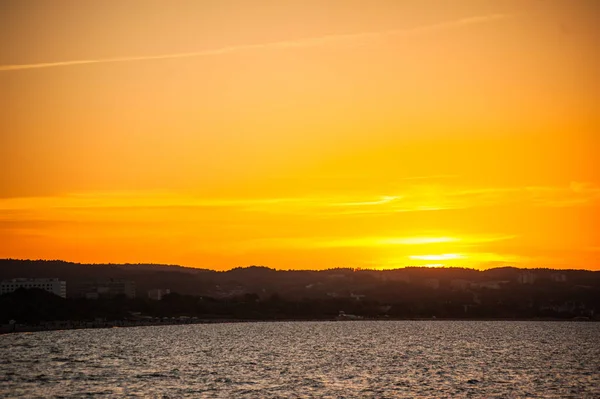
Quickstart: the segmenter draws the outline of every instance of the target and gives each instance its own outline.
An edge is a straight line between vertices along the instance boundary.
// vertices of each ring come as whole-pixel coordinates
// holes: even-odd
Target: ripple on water
[[[416,321],[351,322],[294,322],[217,324],[42,332],[34,334],[15,334],[0,336],[0,397],[77,397],[91,395],[97,397],[212,397],[216,398],[337,397],[409,398],[466,397],[511,397],[600,398],[600,323]]]

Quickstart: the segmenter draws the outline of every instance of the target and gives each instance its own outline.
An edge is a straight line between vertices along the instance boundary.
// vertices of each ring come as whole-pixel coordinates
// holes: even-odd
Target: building
[[[0,284],[0,295],[12,292],[20,288],[29,289],[41,289],[54,294],[63,298],[66,298],[66,282],[62,281],[57,278],[40,278],[36,279],[20,278],[15,278],[17,279],[3,280]]]
[[[168,289],[152,289],[148,291],[148,298],[152,299],[153,300],[162,300],[163,296],[170,294],[170,290]]]
[[[562,273],[553,273],[550,275],[550,279],[555,282],[566,282],[567,280],[566,275]]]
[[[537,280],[537,276],[534,273],[530,272],[523,272],[518,275],[517,280],[519,284],[532,284]]]
[[[90,299],[109,298],[119,296],[125,296],[129,298],[135,298],[136,294],[136,289],[135,282],[127,280],[113,279],[98,279],[96,280],[89,280],[73,282],[72,287],[70,290],[70,296]]]
[[[471,283],[471,287],[481,289],[489,289],[498,290],[502,288],[502,286],[507,284],[510,282],[509,281],[502,281],[487,281],[475,283]]]
[[[352,293],[350,294],[351,298],[352,298],[358,301],[359,301],[365,298],[367,296],[363,294],[356,294]]]

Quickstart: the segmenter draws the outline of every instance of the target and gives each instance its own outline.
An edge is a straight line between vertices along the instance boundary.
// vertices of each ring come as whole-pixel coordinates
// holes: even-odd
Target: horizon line
[[[289,271],[296,272],[300,271],[317,272],[336,270],[371,271],[382,272],[413,268],[422,269],[444,269],[442,270],[454,269],[471,270],[479,272],[483,272],[498,269],[510,268],[520,270],[545,270],[568,271],[581,271],[600,272],[600,270],[590,269],[539,267],[532,267],[509,265],[489,267],[490,268],[479,268],[463,266],[438,266],[434,267],[421,265],[410,265],[388,268],[378,268],[342,266],[317,269],[294,269],[289,268],[285,269],[262,265],[256,265],[236,266],[225,269],[218,269],[195,266],[188,266],[176,264],[156,263],[141,262],[137,263],[125,262],[121,263],[109,262],[93,262],[93,263],[69,261],[61,259],[30,259],[8,258],[0,258],[0,262],[5,261],[34,262],[57,262],[68,263],[77,265],[100,266],[104,265],[121,266],[135,266],[144,265],[151,266],[174,267],[201,270],[220,273],[227,272],[237,269],[259,268],[263,268],[275,271]]]

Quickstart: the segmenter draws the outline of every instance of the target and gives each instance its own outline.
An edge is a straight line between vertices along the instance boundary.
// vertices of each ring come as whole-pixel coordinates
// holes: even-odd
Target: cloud
[[[43,63],[0,66],[0,71],[9,71],[96,64],[140,61],[199,57],[223,55],[263,49],[277,49],[300,48],[345,44],[363,44],[367,41],[392,36],[409,36],[457,28],[462,26],[480,24],[507,18],[511,15],[501,14],[492,14],[483,16],[471,17],[430,25],[406,29],[331,35],[293,40],[273,42],[258,44],[250,44],[231,46],[215,49],[211,49],[194,52],[130,57],[120,57],[84,60],[77,60]]]
[[[238,242],[238,246],[248,250],[281,248],[292,249],[304,249],[309,248],[313,249],[354,248],[378,248],[405,251],[415,247],[434,247],[438,249],[442,247],[451,248],[455,250],[468,250],[473,247],[478,247],[484,244],[507,241],[518,237],[514,235],[470,235],[448,236],[385,236],[331,237],[310,235],[312,236],[286,237],[269,237],[257,239],[244,240],[244,242]]]
[[[410,259],[415,260],[436,261],[461,259],[465,257],[464,256],[460,254],[438,254],[434,255],[413,255],[409,256]]]
[[[452,179],[460,177],[458,176],[460,175],[448,174],[441,174],[437,175],[434,175],[416,176],[399,178],[398,180],[429,180],[448,179]]]
[[[56,197],[33,197],[0,199],[0,219],[12,218],[16,214],[46,210],[56,212],[81,211],[97,212],[101,210],[117,209],[180,209],[212,211],[218,208],[232,212],[241,212],[268,215],[277,214],[300,215],[308,215],[331,218],[358,215],[380,215],[409,212],[422,212],[463,209],[511,205],[539,207],[576,207],[600,203],[600,187],[590,183],[574,182],[567,186],[494,187],[488,188],[456,189],[442,185],[418,185],[405,188],[394,195],[376,196],[368,196],[357,194],[293,197],[257,198],[210,198],[182,195],[175,193],[151,191],[145,192],[100,192],[68,195]]]
[[[395,196],[382,196],[380,200],[366,201],[350,202],[334,203],[330,206],[353,206],[351,207],[358,206],[363,206],[378,205],[387,204],[394,201],[401,199],[403,197]]]
[[[571,182],[569,187],[526,187],[529,193],[533,202],[537,205],[551,207],[569,207],[587,205],[600,201],[600,188],[590,183],[584,182]]]

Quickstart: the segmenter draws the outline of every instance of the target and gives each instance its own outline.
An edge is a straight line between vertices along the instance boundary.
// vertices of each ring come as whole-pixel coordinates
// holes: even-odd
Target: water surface
[[[211,324],[61,331],[0,335],[0,397],[157,397],[272,398],[287,397],[368,398],[511,397],[600,398],[600,323],[554,322],[402,321],[349,321],[345,322],[298,322]]]

